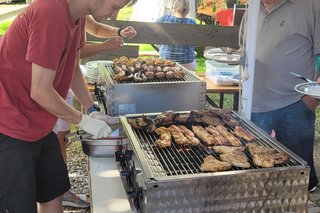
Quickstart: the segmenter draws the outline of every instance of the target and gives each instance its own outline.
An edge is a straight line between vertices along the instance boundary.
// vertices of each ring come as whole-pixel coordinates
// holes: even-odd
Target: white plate
[[[308,95],[317,99],[320,99],[320,85],[318,83],[314,82],[315,83],[304,83],[296,85],[295,88],[296,91],[303,94]]]
[[[235,65],[239,64],[240,56],[241,55],[234,54],[218,53],[212,55],[212,60],[217,61],[215,62],[225,63],[233,65]]]
[[[98,68],[98,64],[112,64],[112,61],[106,60],[97,60],[95,61],[90,61],[86,63],[86,66],[89,70],[90,68],[92,69],[96,69]]]

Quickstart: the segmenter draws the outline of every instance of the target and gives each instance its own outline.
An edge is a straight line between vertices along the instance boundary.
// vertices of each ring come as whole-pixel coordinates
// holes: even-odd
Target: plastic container
[[[220,63],[213,60],[207,59],[206,62],[206,78],[210,79],[211,81],[217,85],[238,85],[239,83],[239,65],[231,65],[224,63]]]

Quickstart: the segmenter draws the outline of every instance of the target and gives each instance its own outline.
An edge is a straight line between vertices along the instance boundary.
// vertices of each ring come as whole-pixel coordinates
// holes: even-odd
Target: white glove
[[[106,122],[106,123],[111,125],[118,124],[119,122],[119,118],[117,117],[112,117],[107,115],[102,112],[96,111],[94,111],[90,113],[89,116],[91,118],[99,120]]]
[[[78,125],[81,129],[88,133],[93,135],[93,138],[97,139],[98,138],[107,137],[111,132],[112,131],[110,127],[103,121],[91,118],[89,116],[82,114],[82,117],[80,122]]]

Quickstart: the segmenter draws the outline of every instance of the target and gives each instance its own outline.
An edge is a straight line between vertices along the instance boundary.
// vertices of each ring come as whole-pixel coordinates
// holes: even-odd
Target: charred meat
[[[254,136],[251,132],[246,131],[245,129],[240,126],[236,126],[234,130],[234,133],[237,137],[242,138],[247,141],[249,142],[253,141],[255,137]]]

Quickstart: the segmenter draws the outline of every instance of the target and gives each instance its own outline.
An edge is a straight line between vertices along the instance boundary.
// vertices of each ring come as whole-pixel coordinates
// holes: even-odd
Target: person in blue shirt
[[[186,68],[192,71],[196,71],[197,66],[195,59],[195,47],[191,45],[160,45],[159,52],[160,58],[167,59],[177,62],[184,66]],[[174,0],[172,10],[172,15],[166,15],[159,18],[155,23],[166,23],[187,24],[196,24],[195,20],[186,17],[189,12],[189,0]]]

